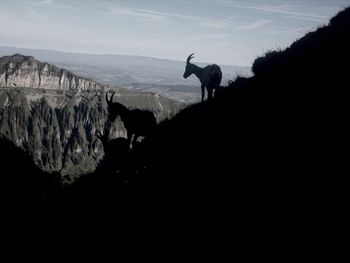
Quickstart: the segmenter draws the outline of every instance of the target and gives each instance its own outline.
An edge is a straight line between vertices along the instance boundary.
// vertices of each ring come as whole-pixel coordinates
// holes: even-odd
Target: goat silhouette
[[[108,137],[108,133],[102,134],[99,130],[96,130],[95,134],[97,138],[101,141],[106,155],[114,155],[117,153],[123,154],[128,152],[128,142],[126,138],[122,137],[117,138],[110,140]]]
[[[101,141],[104,149],[105,155],[98,165],[97,170],[103,173],[110,173],[114,174],[118,170],[126,171],[125,170],[129,165],[128,161],[129,155],[129,143],[127,139],[123,137],[116,138],[110,140],[108,137],[109,132],[106,128],[103,135],[99,130],[96,130],[95,134],[97,138]]]
[[[202,68],[194,64],[190,63],[190,61],[193,57],[194,53],[192,53],[187,59],[186,64],[186,68],[183,77],[187,79],[190,75],[195,74],[198,79],[200,80],[201,84],[201,88],[202,94],[201,98],[202,102],[204,100],[204,96],[205,88],[207,89],[208,95],[208,99],[212,99],[213,95],[213,90],[215,90],[218,86],[219,88],[222,78],[222,74],[221,70],[219,66],[215,64],[211,65],[207,65],[206,67]]]
[[[136,141],[138,137],[143,136],[148,136],[155,128],[157,124],[155,117],[153,113],[147,110],[143,110],[137,109],[130,110],[122,104],[117,102],[113,102],[113,97],[115,93],[114,91],[109,100],[108,97],[108,93],[106,93],[106,99],[108,107],[109,115],[109,120],[113,123],[118,115],[121,119],[127,131],[127,138],[129,143],[132,147],[134,141]]]

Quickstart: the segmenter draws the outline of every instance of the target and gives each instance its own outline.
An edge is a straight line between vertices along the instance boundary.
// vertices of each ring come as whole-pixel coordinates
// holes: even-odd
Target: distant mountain
[[[0,58],[1,81],[0,90],[0,134],[13,142],[32,155],[35,162],[41,169],[50,172],[58,172],[65,177],[67,181],[82,174],[93,171],[103,156],[103,149],[101,143],[95,136],[96,129],[103,131],[107,124],[107,107],[104,93],[111,89],[86,78],[79,77],[68,71],[23,55],[16,55]],[[114,98],[128,107],[133,108],[143,108],[153,111],[158,121],[171,117],[184,105],[153,93],[134,92],[117,88],[112,88],[116,93]],[[125,130],[121,121],[117,120],[113,125],[110,137],[125,136]]]
[[[199,81],[193,76],[187,79],[182,78],[185,67],[185,58],[187,54],[184,54],[184,61],[178,61],[154,58],[150,57],[118,55],[98,55],[58,52],[59,51],[18,48],[0,46],[0,56],[10,55],[16,53],[33,56],[43,61],[46,61],[59,67],[65,68],[81,76],[94,79],[104,84],[121,86],[131,89],[136,89],[146,91],[152,91],[177,100],[187,102],[192,102],[196,100],[199,88]],[[251,76],[251,69],[247,67],[232,66],[220,65],[223,72],[223,84],[227,84],[228,80],[234,80],[238,75],[245,76]],[[179,86],[183,87],[180,92],[177,88]],[[206,64],[198,63],[201,67]]]
[[[57,67],[45,62],[41,62],[35,59],[31,56],[25,56],[20,54],[16,54],[11,56],[5,56],[0,58],[0,87],[25,87],[46,89],[69,90],[101,89],[102,85],[88,79],[76,76],[72,73],[64,69],[60,69]]]

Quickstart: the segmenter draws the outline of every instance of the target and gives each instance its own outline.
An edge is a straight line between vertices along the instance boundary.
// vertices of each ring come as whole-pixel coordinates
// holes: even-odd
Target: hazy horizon
[[[38,48],[29,48],[25,47],[13,46],[0,45],[0,48],[5,48],[11,50],[13,49],[26,50],[40,51],[55,52],[65,54],[79,55],[94,56],[116,56],[135,57],[146,58],[163,60],[167,61],[171,61],[175,62],[184,63],[184,60],[177,59],[165,58],[150,56],[143,55],[129,54],[106,53],[90,53],[82,52],[64,51],[52,49]],[[219,64],[222,66],[249,68],[251,67],[249,66],[242,66],[231,64]],[[28,53],[22,54],[19,52],[21,55],[28,56],[34,56],[34,59],[35,58],[40,60],[40,58],[35,57],[36,56]],[[199,64],[205,64],[210,63],[207,61],[200,61]],[[16,54],[13,52],[6,54],[10,56]]]
[[[254,59],[269,50],[286,47],[306,33],[326,24],[332,16],[350,4],[350,0],[287,0],[283,1],[271,0],[262,1],[222,0],[217,1],[201,0],[185,1],[181,0],[165,1],[154,0],[148,1],[136,0],[130,1],[118,0],[120,1],[105,0],[101,1],[89,0],[84,1],[80,0],[71,1],[63,0],[0,0],[0,45],[20,48],[53,50],[60,52],[99,55],[130,55],[182,61],[192,52],[196,53],[196,61],[239,66],[251,66]]]

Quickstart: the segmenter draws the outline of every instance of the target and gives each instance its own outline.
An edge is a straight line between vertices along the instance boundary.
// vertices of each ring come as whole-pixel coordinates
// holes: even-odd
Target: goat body
[[[104,151],[106,155],[117,155],[116,157],[127,153],[129,149],[129,145],[127,139],[122,137],[117,138],[110,140],[107,133],[103,134],[98,130],[97,130],[95,134],[97,138],[101,141],[104,148]]]
[[[220,86],[222,78],[222,74],[221,70],[219,66],[215,64],[211,65],[209,65],[203,68],[203,72],[202,76],[201,83],[205,85],[207,89],[208,93],[208,98],[212,98],[212,93],[216,88]]]
[[[121,119],[127,131],[127,137],[129,142],[132,146],[133,141],[137,139],[140,136],[147,136],[153,131],[157,124],[155,117],[153,113],[147,110],[142,110],[138,109],[130,110],[120,103],[112,101],[115,93],[114,92],[109,100],[106,92],[106,98],[108,106],[109,114],[109,119],[113,122],[118,115]]]
[[[114,172],[118,170],[123,170],[128,167],[129,153],[129,147],[130,145],[127,139],[123,137],[116,138],[111,140],[108,137],[108,133],[102,134],[98,129],[95,134],[97,138],[99,138],[102,143],[104,149],[105,155],[99,164],[97,169],[102,172]]]
[[[156,120],[153,113],[149,111],[137,109],[132,110],[128,111],[126,115],[120,115],[121,118],[123,122],[128,133],[128,138],[129,136],[129,132],[131,135],[135,135],[135,137],[142,136],[147,136],[156,126]]]
[[[205,90],[206,87],[208,94],[208,99],[211,99],[213,95],[213,90],[214,90],[220,86],[222,78],[222,74],[221,70],[219,66],[215,64],[211,65],[207,65],[206,67],[202,68],[194,64],[190,63],[190,61],[193,57],[192,53],[187,59],[186,68],[183,77],[186,78],[193,74],[195,74],[198,79],[199,79],[201,83],[202,97],[201,97],[203,102],[204,98],[204,94]]]

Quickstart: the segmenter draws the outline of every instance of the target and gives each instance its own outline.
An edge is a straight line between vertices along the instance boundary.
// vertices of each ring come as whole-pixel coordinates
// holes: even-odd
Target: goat
[[[101,141],[104,149],[105,155],[98,165],[97,170],[105,174],[113,173],[119,170],[119,171],[123,170],[124,171],[128,168],[129,162],[129,144],[127,139],[123,137],[116,138],[111,140],[108,138],[108,134],[105,128],[105,134],[103,134],[98,130],[96,130],[95,134],[97,138]]]
[[[101,141],[106,155],[112,155],[117,154],[118,156],[118,153],[123,154],[128,152],[129,148],[128,142],[126,138],[122,137],[117,138],[110,140],[108,137],[108,133],[103,134],[98,130],[96,130],[95,134],[97,138]]]
[[[213,94],[213,90],[215,90],[218,86],[219,88],[222,78],[222,74],[221,70],[219,66],[215,64],[211,65],[207,65],[206,67],[202,68],[194,64],[190,63],[190,61],[193,57],[194,53],[192,53],[187,59],[186,64],[186,68],[184,73],[183,76],[186,80],[190,75],[195,74],[198,79],[200,80],[201,84],[202,98],[201,96],[202,101],[204,100],[204,96],[205,88],[207,89],[208,97],[208,99],[212,99]]]
[[[132,147],[134,141],[136,141],[139,136],[146,136],[150,134],[155,128],[157,124],[156,119],[154,115],[151,111],[145,110],[136,109],[130,110],[122,104],[117,102],[113,102],[113,98],[115,91],[108,100],[108,91],[106,94],[106,99],[108,107],[109,115],[109,120],[113,123],[118,115],[121,119],[127,132],[127,137],[129,144]]]

